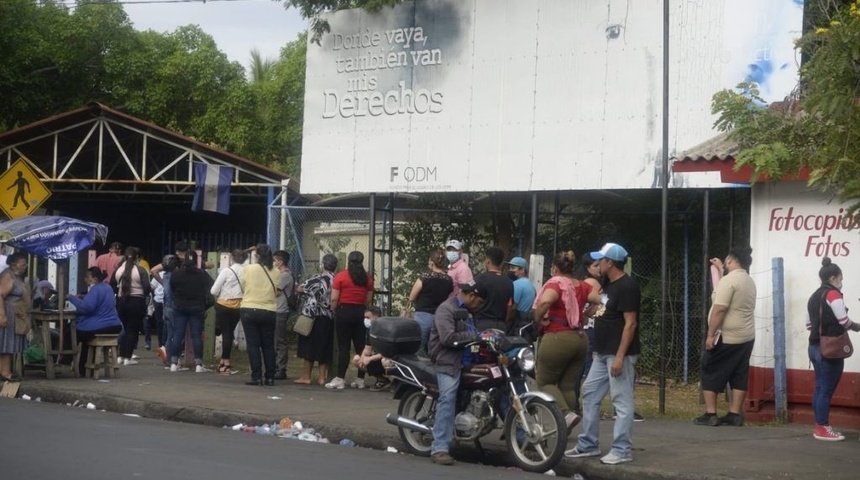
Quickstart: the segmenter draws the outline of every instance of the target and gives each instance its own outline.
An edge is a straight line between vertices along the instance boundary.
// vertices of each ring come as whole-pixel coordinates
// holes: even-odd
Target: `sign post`
[[[10,219],[14,219],[32,214],[50,197],[51,193],[34,172],[25,159],[19,157],[6,172],[0,175],[0,209]]]

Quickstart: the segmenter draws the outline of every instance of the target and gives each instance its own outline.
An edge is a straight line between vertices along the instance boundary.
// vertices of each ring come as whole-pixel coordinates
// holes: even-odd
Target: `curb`
[[[163,403],[153,403],[124,397],[60,389],[36,385],[22,384],[18,394],[26,394],[33,398],[40,397],[43,402],[61,404],[72,404],[76,401],[94,403],[98,409],[121,414],[135,414],[145,418],[224,428],[240,423],[248,425],[276,424],[279,419],[246,412],[219,410],[190,406],[176,406]],[[601,465],[597,459],[563,459],[554,470],[560,477],[572,477],[576,472],[588,480],[726,480],[725,476],[683,474],[630,464],[611,466]],[[397,429],[392,425],[390,434],[368,433],[347,425],[323,422],[309,425],[329,440],[331,444],[337,445],[341,439],[348,438],[361,448],[368,448],[385,451],[389,445],[401,450],[402,444]],[[467,462],[495,466],[510,466],[506,451],[490,450],[482,457],[479,451],[470,444],[456,448],[457,458]],[[416,461],[430,461],[423,458],[416,457]]]

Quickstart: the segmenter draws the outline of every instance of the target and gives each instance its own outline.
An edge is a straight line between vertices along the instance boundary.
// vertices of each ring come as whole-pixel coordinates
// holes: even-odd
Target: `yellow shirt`
[[[755,322],[754,313],[756,301],[756,285],[745,270],[738,268],[729,273],[719,281],[714,294],[714,304],[728,307],[722,326],[722,337],[724,344],[740,344],[755,340]]]
[[[279,280],[279,271],[273,268],[268,270],[262,264],[254,264],[244,267],[241,278],[241,283],[243,294],[241,308],[249,308],[267,310],[275,312],[277,307],[276,300],[276,287]]]

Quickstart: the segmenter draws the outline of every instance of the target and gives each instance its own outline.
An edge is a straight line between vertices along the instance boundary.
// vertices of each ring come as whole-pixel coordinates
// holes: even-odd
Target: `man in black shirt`
[[[624,248],[614,243],[606,243],[600,251],[591,253],[592,258],[599,260],[599,267],[605,282],[602,297],[602,304],[595,315],[594,334],[595,358],[583,387],[583,432],[579,435],[576,447],[565,452],[566,456],[574,458],[600,456],[599,440],[600,404],[607,393],[611,391],[612,402],[616,412],[614,435],[611,451],[600,459],[603,464],[614,465],[632,461],[631,429],[634,419],[634,392],[635,366],[640,350],[638,323],[641,296],[638,284],[623,271],[628,255]]]
[[[504,260],[504,253],[499,247],[490,247],[486,250],[485,271],[474,278],[476,282],[486,286],[487,290],[487,297],[482,308],[474,316],[477,329],[481,331],[492,328],[506,331],[507,321],[512,318],[511,312],[515,307],[513,300],[514,287],[511,279],[501,273]]]

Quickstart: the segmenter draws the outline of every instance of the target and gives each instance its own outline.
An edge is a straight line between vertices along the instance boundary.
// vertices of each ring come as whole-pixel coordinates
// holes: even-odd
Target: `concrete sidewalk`
[[[328,390],[320,386],[298,386],[289,381],[280,381],[273,387],[255,387],[243,385],[249,378],[247,372],[229,376],[211,373],[197,374],[192,370],[174,373],[164,370],[154,353],[143,351],[140,365],[121,367],[120,378],[107,381],[73,378],[68,374],[49,381],[38,373],[28,373],[18,393],[56,403],[92,402],[99,409],[122,413],[134,413],[145,417],[210,425],[220,427],[242,423],[258,425],[289,417],[315,429],[335,444],[342,438],[352,439],[358,446],[380,449],[392,446],[399,450],[404,449],[396,428],[386,423],[385,414],[396,411],[397,405],[389,392],[372,393],[367,390]],[[813,440],[810,426],[697,427],[693,423],[650,418],[634,425],[634,462],[617,466],[604,466],[596,459],[564,459],[556,470],[559,475],[581,474],[587,479],[748,479],[801,478],[860,479],[860,432],[848,431],[844,443],[830,443]],[[497,465],[506,464],[504,448],[493,433],[484,444],[489,453],[481,459],[473,445],[460,446],[453,452],[455,457]],[[601,438],[604,453],[608,452],[614,422],[602,421]],[[415,458],[417,465],[430,459]],[[568,445],[573,446],[576,439],[572,436]]]

